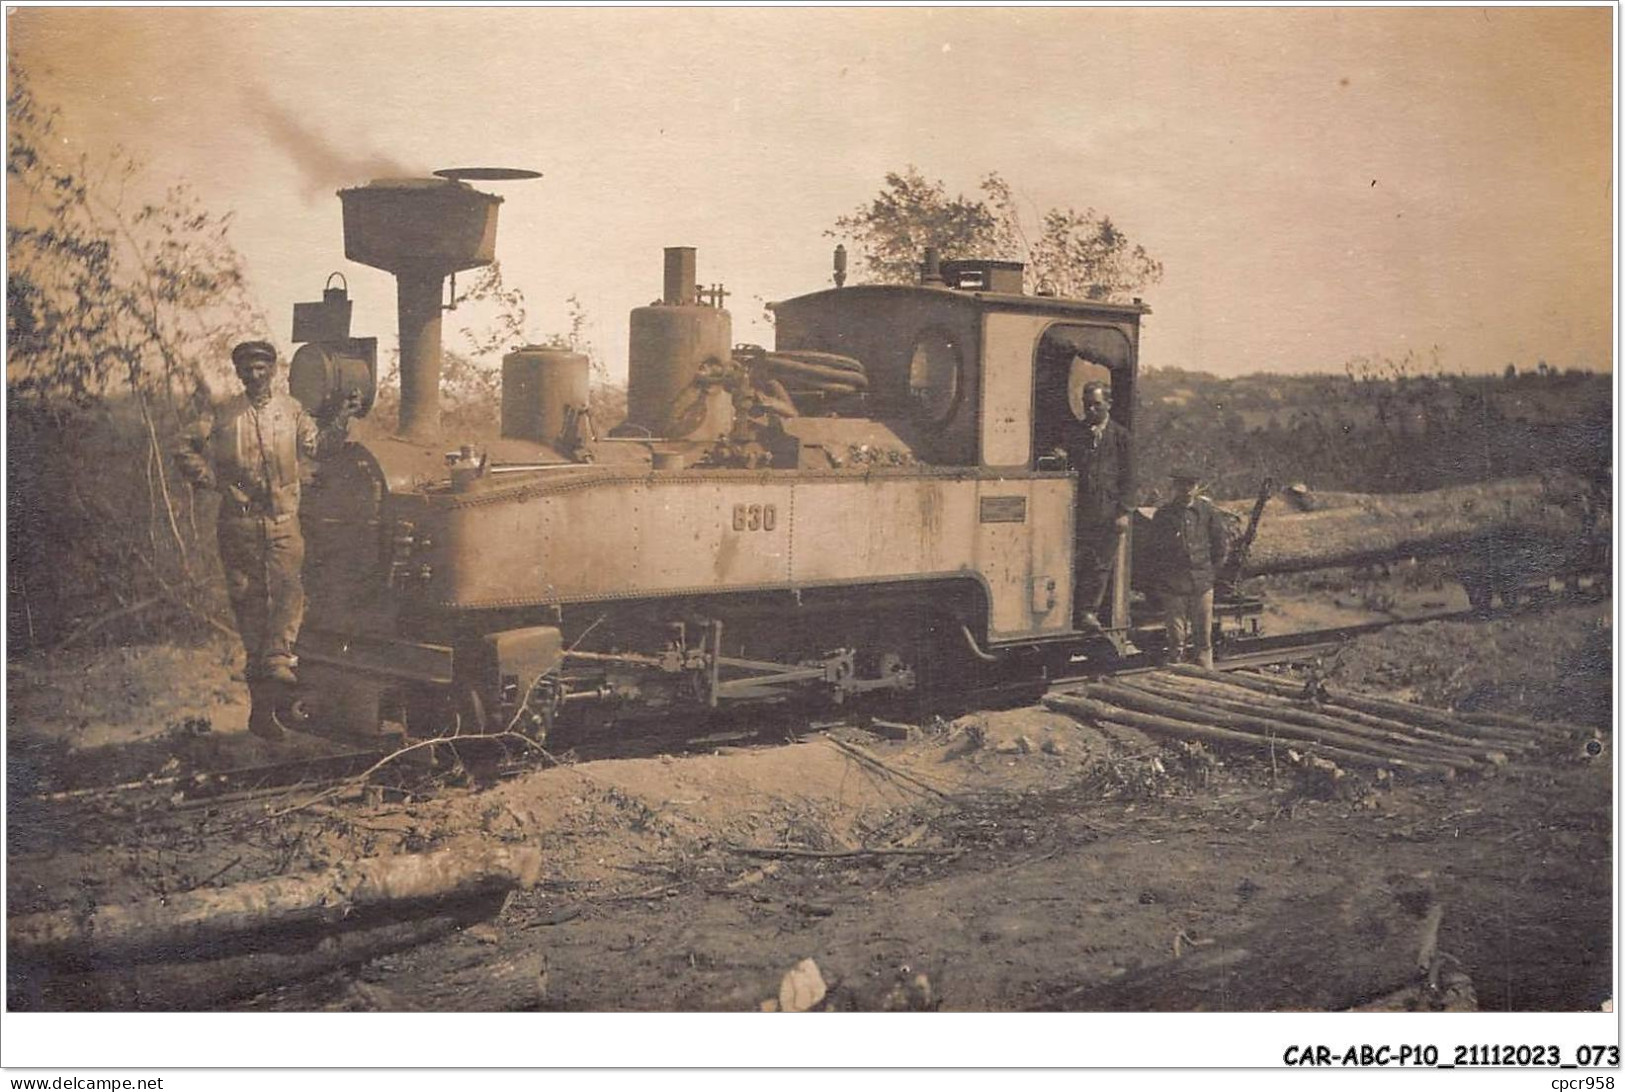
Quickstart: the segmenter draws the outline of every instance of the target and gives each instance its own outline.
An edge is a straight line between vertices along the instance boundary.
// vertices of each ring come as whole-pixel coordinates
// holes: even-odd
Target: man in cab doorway
[[[1106,383],[1088,378],[1093,366],[1081,358],[1074,358],[1069,371],[1067,393],[1071,417],[1058,447],[1078,476],[1074,533],[1076,576],[1074,595],[1074,628],[1086,632],[1100,631],[1099,615],[1120,545],[1130,525],[1136,494],[1130,431],[1112,419],[1112,392]]]

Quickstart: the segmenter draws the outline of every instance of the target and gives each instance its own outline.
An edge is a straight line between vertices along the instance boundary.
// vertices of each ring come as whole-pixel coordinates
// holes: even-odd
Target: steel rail
[[[368,749],[325,756],[310,756],[261,765],[217,772],[204,771],[101,786],[88,786],[29,796],[17,802],[32,804],[60,803],[103,795],[158,790],[181,793],[188,802],[242,792],[303,785],[321,785],[341,781],[377,762],[386,752]],[[1399,625],[1418,625],[1426,622],[1480,620],[1500,615],[1510,608],[1493,611],[1469,609],[1293,633],[1232,639],[1224,648],[1216,649],[1215,669],[1223,671],[1276,664],[1333,652],[1348,641]],[[1032,693],[1035,697],[1073,684],[1154,671],[1165,664],[1159,656],[1142,652],[1101,662],[1075,674],[1002,683],[956,693],[957,700]],[[1530,607],[1539,609],[1569,601],[1564,595]],[[592,656],[573,652],[570,656]]]

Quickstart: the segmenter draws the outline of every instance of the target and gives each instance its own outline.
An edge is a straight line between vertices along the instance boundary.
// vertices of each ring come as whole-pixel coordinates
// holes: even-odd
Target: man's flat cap
[[[236,345],[232,351],[231,355],[234,366],[240,366],[251,360],[260,359],[275,363],[277,359],[277,351],[271,343],[261,340],[243,341]]]
[[[1179,482],[1200,482],[1202,478],[1201,474],[1189,467],[1180,467],[1173,470],[1169,476],[1172,481]]]

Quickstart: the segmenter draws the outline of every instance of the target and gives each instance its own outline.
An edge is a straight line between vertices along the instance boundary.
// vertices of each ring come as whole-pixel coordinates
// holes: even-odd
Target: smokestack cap
[[[541,172],[528,169],[500,167],[460,167],[435,170],[433,174],[441,178],[454,181],[496,181],[527,180],[543,177]]]

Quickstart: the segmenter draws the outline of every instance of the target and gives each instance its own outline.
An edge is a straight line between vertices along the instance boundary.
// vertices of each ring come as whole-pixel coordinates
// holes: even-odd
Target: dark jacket
[[[1223,564],[1229,545],[1229,526],[1223,515],[1206,498],[1198,496],[1190,506],[1171,502],[1158,508],[1151,524],[1153,575],[1153,586],[1164,592],[1186,595],[1202,592],[1214,587],[1215,571]]]
[[[1097,443],[1089,427],[1081,422],[1070,423],[1060,445],[1078,476],[1078,523],[1096,523],[1131,513],[1135,507],[1136,493],[1130,431],[1109,418]]]

